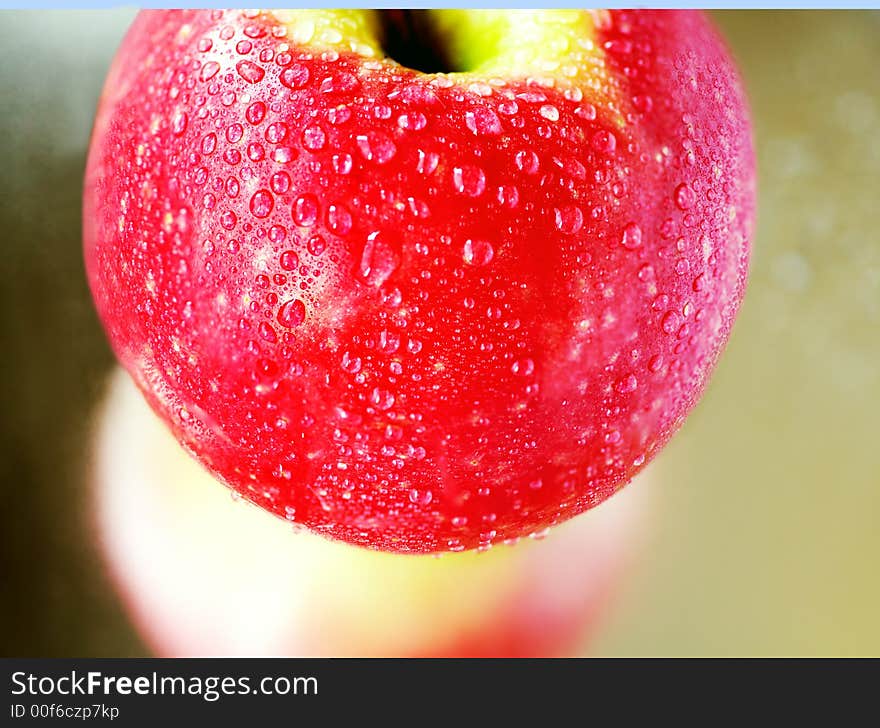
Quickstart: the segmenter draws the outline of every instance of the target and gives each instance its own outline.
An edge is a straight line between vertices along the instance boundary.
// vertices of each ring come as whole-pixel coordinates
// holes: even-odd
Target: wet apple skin
[[[476,548],[540,531],[598,504],[628,482],[666,443],[699,398],[728,336],[745,290],[754,206],[754,165],[747,109],[735,68],[705,16],[694,12],[610,11],[592,40],[604,53],[609,82],[601,88],[567,83],[564,67],[537,79],[456,78],[446,85],[394,64],[298,46],[271,17],[232,11],[147,11],[140,14],[117,54],[102,95],[86,172],[84,231],[86,267],[99,314],[119,359],[184,446],[224,482],[262,507],[330,537],[386,551],[430,552]]]

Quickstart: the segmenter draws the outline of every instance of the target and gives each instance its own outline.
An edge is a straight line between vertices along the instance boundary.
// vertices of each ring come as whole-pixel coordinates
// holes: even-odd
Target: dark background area
[[[111,56],[134,12],[130,11],[0,12],[0,45],[7,60],[0,72],[0,133],[3,163],[0,167],[0,234],[4,238],[0,276],[0,402],[0,480],[4,493],[0,525],[0,653],[6,656],[135,655],[143,652],[110,588],[90,533],[89,504],[84,492],[92,411],[113,360],[94,311],[83,270],[81,243],[82,179],[91,120]]]
[[[662,479],[657,527],[617,615],[594,649],[602,654],[867,654],[880,652],[880,586],[876,560],[880,554],[880,417],[880,242],[876,205],[880,194],[880,22],[876,13],[834,12],[773,13],[756,11],[715,15],[742,67],[753,107],[759,156],[759,224],[749,293],[727,353],[702,404],[655,465]],[[0,100],[0,489],[0,656],[140,655],[146,653],[109,583],[92,532],[87,478],[92,414],[113,361],[92,307],[83,269],[80,237],[82,176],[92,117],[110,59],[135,11],[0,12]]]

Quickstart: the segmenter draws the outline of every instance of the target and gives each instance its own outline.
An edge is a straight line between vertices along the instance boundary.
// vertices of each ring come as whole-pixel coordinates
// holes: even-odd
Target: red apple
[[[110,71],[98,113],[86,172],[85,251],[89,282],[111,342],[120,360],[182,443],[217,476],[249,500],[326,536],[389,551],[456,551],[536,532],[596,505],[628,482],[664,445],[696,402],[728,336],[746,284],[754,190],[750,126],[735,69],[707,19],[698,12],[481,11],[445,10],[417,16],[371,11],[203,11],[143,11],[129,32]],[[407,40],[402,27],[416,28],[455,73],[431,73],[406,68],[385,55],[382,45],[418,55],[418,37]]]
[[[583,648],[585,638],[599,629],[615,587],[636,543],[645,512],[646,482],[577,521],[559,527],[539,541],[526,540],[514,547],[499,544],[487,553],[446,554],[438,558],[372,552],[298,532],[257,508],[233,501],[205,470],[185,454],[124,373],[115,373],[97,424],[93,462],[94,511],[102,550],[134,622],[151,649],[162,655],[349,655],[514,656],[572,654]]]

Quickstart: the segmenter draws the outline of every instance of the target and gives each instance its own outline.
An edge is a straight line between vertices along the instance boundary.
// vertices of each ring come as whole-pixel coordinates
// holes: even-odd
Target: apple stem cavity
[[[377,11],[381,33],[383,50],[387,56],[405,67],[427,73],[451,73],[467,70],[455,66],[449,54],[449,48],[444,42],[444,38],[440,29],[433,20],[430,12],[425,10],[392,9],[394,10]]]
[[[606,12],[563,9],[547,11],[447,9],[423,10],[274,10],[270,14],[287,29],[287,37],[297,43],[320,47],[349,50],[366,58],[389,58],[406,68],[428,74],[471,74],[482,77],[490,76],[527,78],[546,75],[565,65],[580,71],[579,78],[565,77],[571,82],[590,80],[596,87],[607,85],[609,79],[603,75],[602,51],[593,39],[607,21]]]

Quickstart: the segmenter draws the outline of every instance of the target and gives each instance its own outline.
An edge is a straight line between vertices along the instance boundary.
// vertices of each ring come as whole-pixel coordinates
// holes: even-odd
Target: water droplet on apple
[[[373,390],[370,396],[370,401],[381,410],[385,410],[389,409],[394,405],[395,399],[394,395],[389,390],[377,387],[373,389]]]
[[[590,121],[595,120],[597,116],[597,111],[595,106],[589,102],[576,108],[574,114],[580,118]]]
[[[410,196],[407,200],[408,209],[415,217],[422,218],[426,218],[430,216],[430,209],[424,201]]]
[[[269,240],[275,243],[281,243],[287,238],[287,230],[282,226],[274,225],[269,228],[268,234]]]
[[[397,149],[395,143],[386,134],[379,132],[369,132],[371,133],[356,136],[356,143],[359,150],[364,158],[369,161],[374,161],[379,164],[383,164],[389,161],[395,156]]]
[[[274,198],[268,190],[262,189],[255,192],[251,199],[249,207],[252,214],[258,218],[265,218],[271,213],[274,206]]]
[[[419,83],[414,83],[405,86],[399,90],[399,94],[401,98],[409,104],[420,106],[429,107],[437,106],[440,102],[436,91],[432,86]],[[439,85],[444,83],[443,78],[438,78],[436,82]]]
[[[275,329],[271,325],[266,322],[261,322],[258,327],[258,333],[261,338],[268,342],[273,343],[277,342],[277,335]]]
[[[554,157],[553,161],[562,171],[565,175],[574,179],[581,180],[586,179],[586,168],[579,160],[573,157],[568,157],[562,158]]]
[[[274,378],[278,372],[278,366],[276,362],[270,359],[260,358],[256,363],[257,372],[264,378],[268,380]]]
[[[386,330],[382,330],[379,335],[379,339],[378,343],[380,351],[385,354],[394,354],[399,349],[400,341],[399,335],[393,332]]]
[[[632,99],[634,108],[641,113],[649,113],[653,108],[653,100],[651,96],[638,94],[640,95],[634,95]]]
[[[384,290],[382,293],[382,300],[384,304],[391,308],[398,308],[402,302],[402,294],[399,288],[395,287],[388,290]]]
[[[676,187],[674,194],[674,199],[677,206],[682,210],[690,209],[694,204],[696,200],[696,196],[692,188],[683,183]]]
[[[591,142],[592,147],[598,151],[606,154],[610,154],[614,152],[616,148],[616,137],[612,132],[605,130],[599,130],[592,135]]]
[[[296,154],[292,147],[286,146],[280,146],[275,148],[272,154],[272,159],[279,164],[286,164],[292,160],[296,155]]]
[[[534,361],[529,358],[517,359],[512,365],[511,368],[512,373],[517,376],[524,377],[530,376],[534,372],[535,366]]]
[[[361,85],[356,76],[348,72],[342,72],[335,76],[328,76],[323,79],[320,85],[320,92],[327,94],[332,94],[336,93],[345,95],[353,93],[359,89]]]
[[[341,154],[334,154],[331,159],[331,163],[335,172],[338,174],[349,174],[353,165],[353,160],[350,154],[346,153]]]
[[[310,237],[307,243],[307,249],[312,255],[319,256],[326,250],[326,243],[323,237],[319,235],[315,235]]]
[[[396,253],[386,240],[377,232],[373,232],[367,238],[354,271],[355,277],[363,283],[375,287],[382,286],[396,268],[398,263]]]
[[[211,154],[215,151],[217,143],[216,133],[210,132],[203,137],[201,144],[201,153],[207,156]]]
[[[376,119],[385,120],[390,118],[392,114],[392,109],[389,105],[380,103],[374,106],[372,110],[373,115]]]
[[[356,374],[361,370],[362,364],[361,357],[353,356],[346,350],[341,359],[341,366],[343,370],[351,374]]]
[[[557,107],[549,104],[541,106],[539,110],[540,115],[544,118],[550,121],[554,122],[558,121],[559,117],[559,111]]]
[[[299,64],[294,64],[285,68],[280,75],[280,81],[285,86],[292,89],[298,89],[303,87],[308,83],[310,76],[310,72],[306,66]]]
[[[512,185],[507,186],[500,186],[498,189],[497,199],[500,204],[508,208],[512,209],[517,207],[519,202],[519,191],[517,187]]]
[[[574,205],[568,205],[561,208],[555,208],[555,224],[558,230],[564,234],[574,234],[581,230],[583,223],[583,214],[580,208]]]
[[[234,212],[226,210],[220,217],[220,222],[223,227],[228,230],[232,230],[236,226],[237,222],[237,217]]]
[[[200,73],[200,80],[204,82],[210,80],[218,73],[220,66],[216,61],[207,61],[202,67]]]
[[[265,73],[263,68],[254,62],[247,60],[241,60],[236,65],[236,69],[239,75],[248,83],[255,84],[262,80]]]
[[[629,223],[624,228],[621,238],[621,245],[628,250],[634,250],[639,248],[642,243],[642,231],[638,224],[634,223]]]
[[[493,110],[485,107],[477,107],[466,112],[465,117],[467,127],[474,135],[481,136],[491,136],[501,134],[502,128],[500,120]]]
[[[285,251],[280,257],[280,264],[282,269],[288,271],[296,270],[299,264],[299,258],[296,252],[292,251]]]
[[[401,114],[398,118],[397,123],[400,128],[409,131],[418,131],[424,128],[427,124],[427,120],[424,114],[417,111]]]
[[[473,165],[464,165],[454,167],[453,172],[453,186],[458,193],[473,197],[477,197],[483,193],[485,189],[486,183],[485,173],[480,167]]]
[[[668,334],[672,334],[679,328],[681,321],[680,315],[676,312],[670,310],[665,314],[661,320],[661,326],[664,332]]]
[[[409,490],[409,498],[412,503],[422,506],[426,506],[430,504],[433,498],[432,491],[428,490],[414,489]]]
[[[184,112],[180,112],[175,117],[172,123],[172,133],[178,136],[182,135],[186,130],[188,123],[188,115]]]
[[[305,304],[299,299],[291,299],[283,304],[279,310],[277,316],[279,323],[288,328],[293,328],[302,324],[305,319],[306,313]]]
[[[228,142],[232,143],[236,143],[243,137],[243,126],[239,123],[236,122],[228,126],[226,130],[226,137]]]
[[[326,216],[327,225],[331,231],[341,236],[345,235],[351,230],[352,224],[352,218],[348,209],[341,202],[329,205]]]
[[[621,440],[621,434],[618,430],[614,429],[606,433],[604,437],[604,441],[608,444],[618,444]]]
[[[291,177],[284,171],[273,174],[270,180],[270,188],[277,194],[284,194],[289,190],[291,183]]]
[[[537,154],[530,150],[522,150],[517,152],[514,158],[515,164],[518,169],[526,174],[533,175],[539,170],[539,160]]]
[[[528,103],[540,103],[548,100],[545,94],[532,88],[531,90],[516,94],[516,98]]]
[[[266,114],[266,105],[261,101],[256,101],[249,106],[245,112],[245,116],[248,122],[253,125],[256,125],[262,122]]]
[[[327,119],[330,124],[336,126],[346,123],[351,118],[351,111],[349,107],[345,105],[341,105],[336,107],[332,108],[327,111]]]
[[[488,264],[494,258],[494,248],[488,241],[477,239],[478,240],[468,239],[464,242],[463,255],[464,262],[470,265],[477,266],[483,266]]]
[[[437,168],[439,161],[439,155],[434,152],[426,152],[420,149],[418,152],[418,156],[417,171],[422,174],[430,174]]]
[[[302,132],[302,143],[305,148],[311,151],[318,151],[324,148],[326,144],[326,135],[323,129],[317,125],[311,125]]]
[[[266,141],[273,144],[277,144],[284,140],[288,132],[288,128],[286,124],[282,122],[274,122],[267,127],[264,134]]]
[[[516,114],[519,108],[517,102],[511,99],[503,99],[498,106],[498,112],[507,116],[512,116]]]
[[[294,201],[292,211],[294,222],[301,227],[309,227],[315,224],[319,213],[319,205],[316,197],[310,193],[306,193],[297,197]]]

